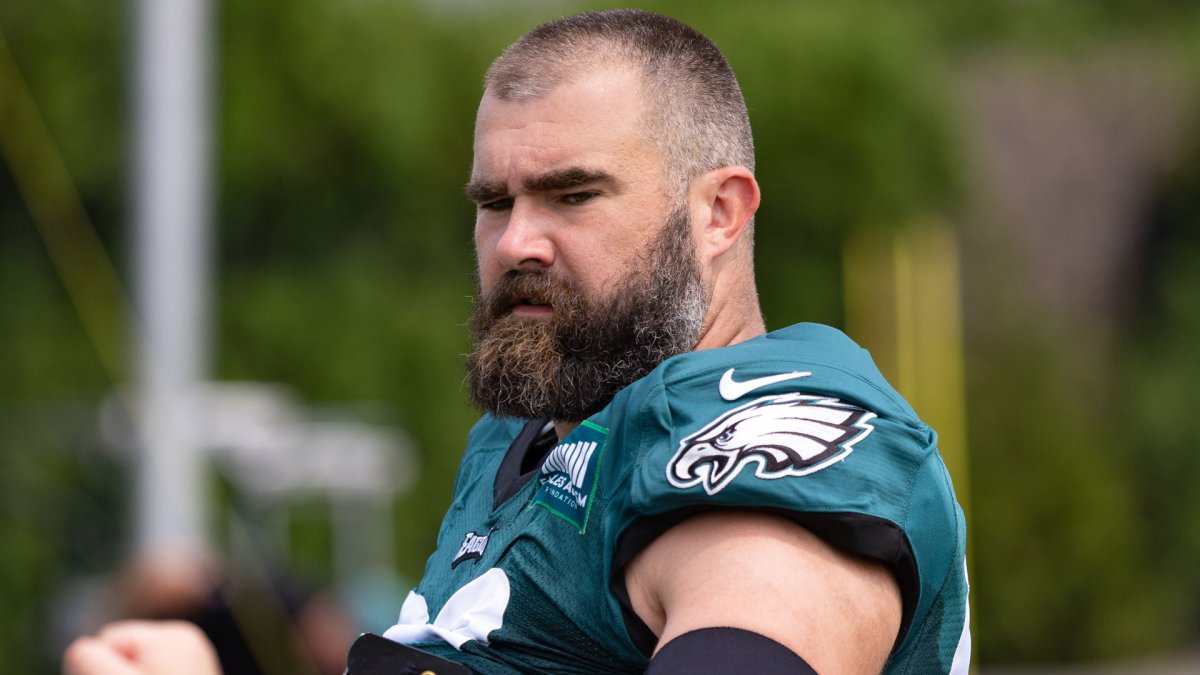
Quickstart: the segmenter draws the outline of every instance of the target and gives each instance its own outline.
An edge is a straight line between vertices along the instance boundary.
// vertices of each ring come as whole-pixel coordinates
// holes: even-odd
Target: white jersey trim
[[[492,568],[456,591],[447,601],[434,620],[430,622],[427,602],[424,597],[414,591],[410,592],[401,608],[397,624],[385,631],[383,637],[405,644],[436,641],[443,641],[461,650],[463,643],[474,640],[486,645],[491,632],[502,627],[504,614],[510,601],[510,585],[507,575],[499,568]]]
[[[969,588],[969,582],[964,562],[964,580],[968,589],[965,598],[963,629],[953,657],[950,671],[950,675],[966,675],[969,671],[971,651]]]

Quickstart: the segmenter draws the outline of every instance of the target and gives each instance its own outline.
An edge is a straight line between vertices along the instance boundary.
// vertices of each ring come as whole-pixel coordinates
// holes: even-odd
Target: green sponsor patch
[[[540,485],[531,504],[544,507],[575,526],[580,533],[584,532],[598,482],[600,461],[607,441],[608,430],[585,420],[570,434],[551,450],[542,466],[538,481]]]

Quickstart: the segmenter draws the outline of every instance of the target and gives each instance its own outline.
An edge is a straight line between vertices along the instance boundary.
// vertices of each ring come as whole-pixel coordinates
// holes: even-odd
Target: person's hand
[[[222,675],[214,648],[200,629],[193,624],[181,621],[123,621],[107,625],[94,636],[85,636],[77,639],[67,648],[63,658],[63,675]]]

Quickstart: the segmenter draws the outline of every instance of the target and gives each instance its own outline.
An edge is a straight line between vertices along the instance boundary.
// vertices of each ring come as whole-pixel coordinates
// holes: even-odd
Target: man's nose
[[[508,269],[532,269],[548,267],[554,263],[555,249],[551,236],[551,224],[547,219],[547,214],[538,209],[533,200],[517,198],[514,202],[504,229],[497,243],[496,252],[500,262]]]

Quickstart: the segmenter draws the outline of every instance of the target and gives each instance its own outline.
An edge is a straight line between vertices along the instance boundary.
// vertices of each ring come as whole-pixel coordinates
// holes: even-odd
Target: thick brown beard
[[[543,271],[511,271],[505,274],[486,297],[477,298],[470,326],[475,347],[467,362],[469,394],[474,405],[499,417],[546,418],[562,421],[580,421],[604,408],[620,390],[642,377],[667,358],[694,349],[701,335],[708,301],[697,262],[686,211],[678,208],[668,219],[650,250],[637,258],[627,277],[606,297],[591,301],[572,280],[558,279]],[[547,318],[524,318],[510,314],[517,299],[553,306],[553,314]]]

